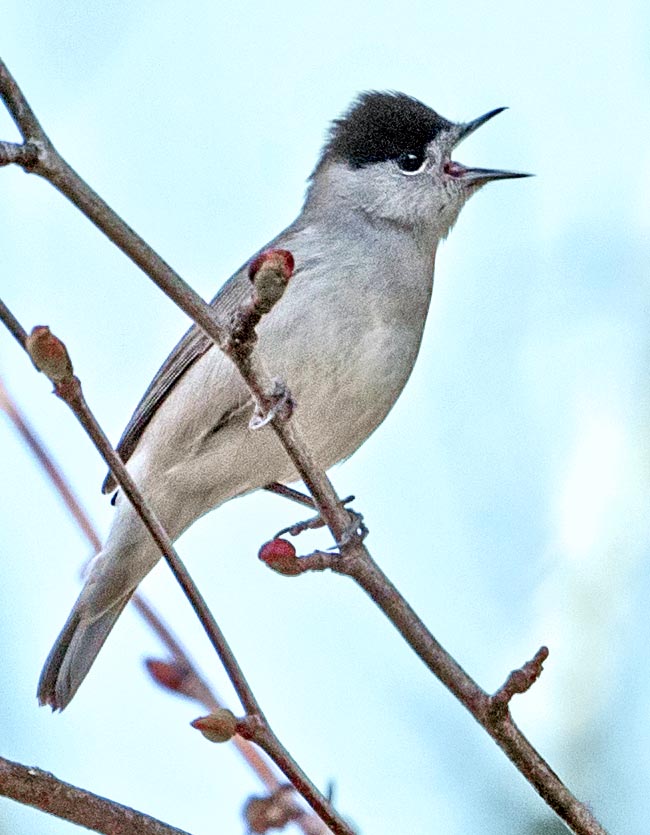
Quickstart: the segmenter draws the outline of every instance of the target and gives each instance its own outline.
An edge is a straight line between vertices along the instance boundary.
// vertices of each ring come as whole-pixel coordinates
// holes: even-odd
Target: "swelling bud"
[[[237,719],[229,709],[223,708],[215,711],[207,716],[198,718],[190,723],[192,727],[200,731],[207,740],[216,743],[220,743],[228,741],[237,733]]]
[[[258,558],[270,568],[278,573],[289,576],[294,576],[301,573],[301,566],[299,558],[296,555],[296,548],[288,541],[281,538],[276,538],[264,544],[260,549],[258,553]]]
[[[185,694],[184,686],[187,681],[188,675],[188,669],[173,661],[167,661],[151,658],[147,658],[144,663],[147,670],[152,679],[161,687],[170,691]]]
[[[73,376],[73,367],[64,343],[52,334],[48,326],[35,326],[26,339],[25,347],[35,367],[49,378],[55,386],[70,380]]]
[[[283,295],[294,268],[294,260],[292,254],[287,250],[272,250],[262,253],[253,260],[249,267],[249,278],[254,286],[254,297],[253,302],[256,313],[262,315],[270,311]]]

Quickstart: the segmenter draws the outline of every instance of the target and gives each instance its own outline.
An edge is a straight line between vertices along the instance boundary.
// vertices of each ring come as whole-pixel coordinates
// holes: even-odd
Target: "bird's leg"
[[[314,503],[311,497],[293,488],[277,482],[273,482],[265,486],[264,489],[292,500],[307,507],[314,508]]]

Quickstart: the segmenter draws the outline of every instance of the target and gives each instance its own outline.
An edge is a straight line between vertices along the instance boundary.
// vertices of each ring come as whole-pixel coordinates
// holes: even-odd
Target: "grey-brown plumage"
[[[488,181],[526,175],[465,167],[450,160],[451,151],[460,141],[499,110],[466,124],[451,124],[419,101],[398,93],[365,93],[335,122],[310,182],[303,209],[295,222],[264,248],[290,249],[297,266],[283,298],[260,323],[258,349],[270,373],[286,381],[298,405],[294,417],[317,462],[326,469],[352,454],[384,419],[407,382],[417,355],[431,296],[435,253],[469,196]],[[270,427],[251,432],[252,399],[231,362],[193,326],[170,354],[140,402],[117,449],[173,540],[203,514],[232,498],[274,482],[294,481],[297,475]],[[68,619],[45,664],[38,687],[39,701],[61,710],[70,702],[138,583],[161,556],[131,506],[118,491],[112,527]],[[211,303],[224,322],[251,291],[245,266],[228,280]],[[115,488],[110,475],[103,490]]]

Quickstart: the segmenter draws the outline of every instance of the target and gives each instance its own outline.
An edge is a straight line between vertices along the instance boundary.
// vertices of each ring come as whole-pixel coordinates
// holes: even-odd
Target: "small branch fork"
[[[350,516],[338,498],[328,478],[316,465],[300,436],[295,419],[287,420],[288,406],[278,409],[279,401],[273,383],[252,350],[232,350],[231,333],[218,321],[213,309],[80,178],[55,150],[4,64],[0,61],[0,93],[23,138],[29,165],[23,160],[23,168],[45,178],[70,200],[211,338],[233,361],[252,393],[260,416],[266,416],[314,500],[316,509],[331,531],[340,549],[337,571],[352,577],[381,609],[428,667],[474,716],[546,802],[574,832],[583,835],[604,835],[605,831],[586,806],[575,798],[515,725],[506,706],[503,716],[495,725],[491,697],[475,682],[436,640],[400,593],[372,559],[360,536],[350,536]],[[238,694],[248,714],[260,714],[259,708],[225,642],[217,641],[214,632],[213,644],[219,644],[229,671],[238,683]],[[329,803],[322,807],[326,818],[314,802],[320,793],[307,798],[313,787],[293,775],[292,782],[335,832],[351,833],[350,828],[337,817],[335,823]],[[138,494],[118,458],[105,450],[106,460],[131,501]],[[148,518],[162,553],[173,562],[175,555],[164,532],[141,503],[143,522]],[[65,384],[73,408],[84,415],[84,428],[91,433],[78,381]],[[281,752],[273,751],[268,739],[255,739],[286,773]],[[198,595],[199,608],[204,625],[212,618]],[[107,439],[93,426],[92,432],[105,449]],[[187,588],[188,578],[176,565],[177,578]],[[14,151],[1,164],[16,162]],[[36,162],[31,163],[33,151],[37,151]]]

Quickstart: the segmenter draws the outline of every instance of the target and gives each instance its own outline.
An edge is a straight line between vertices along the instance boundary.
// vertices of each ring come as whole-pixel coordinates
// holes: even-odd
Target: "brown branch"
[[[34,145],[28,144],[20,144],[3,141],[0,141],[0,167],[15,164],[20,166],[27,170],[31,170],[37,162],[38,158],[38,150]]]
[[[2,379],[0,379],[0,407],[7,415],[17,431],[57,490],[68,510],[92,547],[94,553],[98,552],[101,547],[100,539],[91,522],[61,471],[41,441],[4,386]]]
[[[248,716],[253,717],[264,728],[265,750],[273,752],[272,759],[311,807],[336,835],[354,835],[353,831],[299,766],[273,732],[230,647],[201,594],[174,548],[170,538],[142,495],[118,455],[113,449],[85,400],[79,379],[74,375],[72,364],[65,345],[44,326],[36,326],[25,340],[25,348],[36,367],[48,376],[54,387],[54,393],[68,405],[111,470],[117,482],[147,528],[193,608],[222,663]],[[3,304],[0,308],[0,320],[7,307]]]
[[[0,94],[25,143],[32,141],[41,142],[47,138],[40,124],[17,83],[4,64],[0,60]]]
[[[350,536],[350,517],[338,498],[327,476],[320,470],[300,437],[294,422],[284,420],[272,411],[275,404],[270,378],[252,354],[242,357],[235,351],[228,351],[228,335],[209,306],[87,185],[57,153],[42,130],[39,136],[39,159],[32,170],[45,178],[67,197],[102,231],[219,346],[231,357],[251,391],[260,414],[273,416],[269,421],[314,500],[316,508],[341,548],[338,571],[352,577],[378,605],[428,667],[465,706],[499,745],[513,763],[573,831],[582,835],[602,835],[605,831],[587,808],[574,797],[516,727],[508,714],[498,729],[492,727],[488,715],[490,697],[439,644],[407,602],[373,560],[358,536]],[[32,123],[29,119],[30,110],[5,66],[0,61],[0,96],[11,100],[8,105],[24,137]],[[20,112],[28,113],[23,130],[20,125]]]
[[[520,671],[514,671],[501,689],[492,697],[480,687],[430,633],[397,589],[369,556],[358,554],[356,545],[339,553],[317,551],[305,557],[298,557],[292,544],[277,538],[261,548],[260,557],[270,568],[286,576],[297,576],[306,572],[328,570],[351,577],[361,586],[391,621],[427,666],[467,709],[499,746],[550,807],[579,835],[606,835],[606,831],[595,818],[586,805],[578,801],[514,723],[507,704],[515,692],[524,692],[534,683],[549,652],[544,646]]]
[[[72,366],[65,345],[44,326],[37,326],[27,338],[27,350],[35,365],[46,374],[54,385],[54,393],[68,405],[102,456],[129,500],[136,510],[165,558],[173,574],[196,613],[210,641],[224,664],[242,704],[247,713],[253,715],[261,713],[258,703],[233,653],[201,594],[174,548],[170,538],[144,498],[123,463],[112,447],[85,400],[79,379],[72,372]]]
[[[40,126],[26,100],[4,63],[0,60],[0,93],[24,138],[34,140],[39,150],[38,160],[30,170],[48,180],[75,205],[218,345],[227,351],[249,387],[261,414],[267,415],[276,404],[273,395],[274,387],[269,377],[254,360],[252,353],[241,358],[236,350],[228,350],[230,335],[211,308],[177,273],[89,187],[58,153]],[[270,422],[313,497],[319,511],[330,527],[337,542],[345,536],[349,520],[347,513],[340,508],[340,502],[327,476],[319,470],[292,423],[286,423],[281,416],[274,416]]]
[[[122,835],[127,832],[131,835],[189,835],[185,831],[171,826],[145,814],[64,782],[47,772],[22,765],[0,757],[0,795],[13,799],[21,803],[105,835]]]
[[[25,348],[27,336],[26,332],[22,326],[4,302],[0,298],[0,318],[5,326],[23,348]]]

